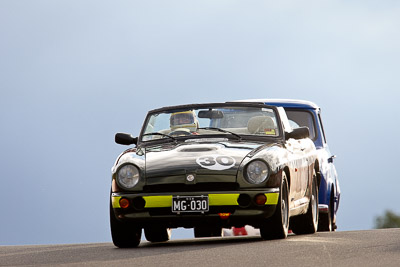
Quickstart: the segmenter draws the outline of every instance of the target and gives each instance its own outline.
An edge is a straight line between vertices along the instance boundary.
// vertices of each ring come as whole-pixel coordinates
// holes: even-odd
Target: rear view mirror
[[[211,110],[211,109],[207,111],[199,111],[198,116],[200,118],[217,119],[223,118],[223,112],[219,110]]]
[[[118,144],[125,145],[129,145],[133,144],[137,145],[137,140],[138,140],[137,136],[135,139],[131,134],[123,133],[117,133],[115,136],[115,142]]]
[[[286,132],[285,134],[286,140],[290,139],[291,138],[298,140],[299,139],[308,138],[310,135],[309,128],[305,126],[304,127],[300,127],[295,129],[293,129],[293,131],[289,133]]]

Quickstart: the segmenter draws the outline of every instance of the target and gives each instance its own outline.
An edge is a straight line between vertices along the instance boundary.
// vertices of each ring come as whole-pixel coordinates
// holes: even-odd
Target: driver
[[[191,111],[176,112],[171,114],[170,119],[170,125],[171,131],[179,131],[196,132],[199,124],[196,116],[194,112],[194,111],[189,110]]]

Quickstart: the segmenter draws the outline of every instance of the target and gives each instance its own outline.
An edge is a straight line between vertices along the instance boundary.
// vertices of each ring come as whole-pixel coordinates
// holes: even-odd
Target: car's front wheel
[[[112,206],[110,204],[110,220],[111,232],[112,238],[114,245],[120,248],[128,248],[137,247],[141,240],[141,235],[142,229],[134,224],[126,222],[122,222],[116,219]]]
[[[318,230],[319,232],[328,231],[328,232],[332,231],[333,227],[332,225],[332,221],[330,209],[329,207],[329,212],[327,213],[320,213],[319,216],[319,223]]]
[[[274,215],[263,223],[260,228],[260,233],[262,238],[266,240],[273,239],[281,239],[286,238],[288,234],[289,220],[289,204],[288,200],[289,196],[288,183],[286,173],[282,171],[282,180],[280,188],[279,200]]]
[[[330,203],[328,207],[328,212],[326,213],[319,213],[319,220],[318,227],[318,231],[335,231],[335,229],[333,221],[333,214],[334,200],[333,202],[334,196],[333,198],[334,192],[332,188],[331,191]]]
[[[150,226],[144,228],[144,233],[147,241],[152,242],[164,242],[170,240],[171,234],[171,229],[163,227],[157,226]]]

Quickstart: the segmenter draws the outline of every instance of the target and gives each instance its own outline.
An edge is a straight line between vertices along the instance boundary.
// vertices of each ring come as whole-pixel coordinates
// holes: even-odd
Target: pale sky
[[[400,214],[398,195],[400,180],[396,170],[400,130],[397,105],[400,94],[400,2],[387,0],[377,1],[256,1],[222,1],[108,1],[0,0],[0,160],[2,193],[0,197],[0,245],[111,242],[108,213],[111,168],[116,158],[126,147],[114,143],[114,133],[126,131],[138,136],[146,111],[170,105],[256,98],[290,98],[314,101],[321,107],[330,151],[338,156],[335,163],[339,176],[342,195],[338,217],[338,231],[372,229],[375,217],[389,209]],[[173,238],[192,238],[191,231],[173,231]]]

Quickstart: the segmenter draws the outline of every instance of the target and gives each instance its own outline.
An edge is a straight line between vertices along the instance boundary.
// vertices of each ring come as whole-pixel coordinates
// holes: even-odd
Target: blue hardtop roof
[[[319,109],[318,105],[310,101],[303,100],[289,99],[249,99],[245,100],[239,100],[239,102],[259,102],[275,106],[280,106],[286,108],[291,108],[312,109]]]

